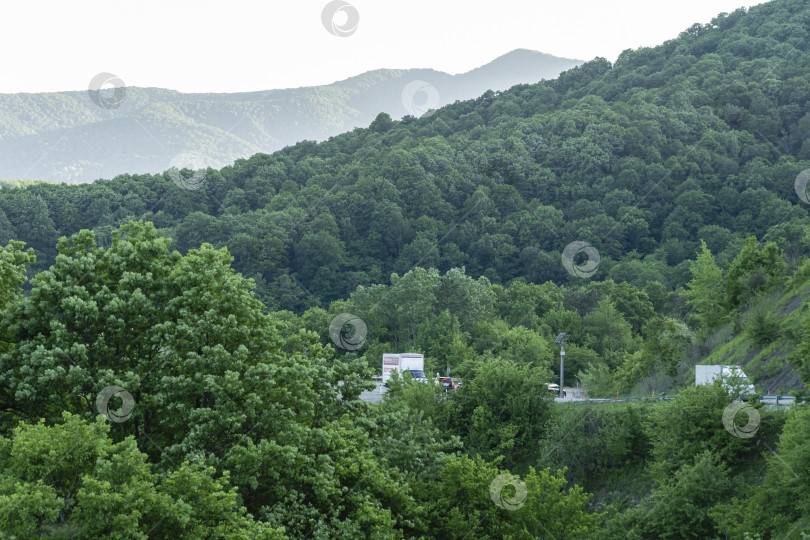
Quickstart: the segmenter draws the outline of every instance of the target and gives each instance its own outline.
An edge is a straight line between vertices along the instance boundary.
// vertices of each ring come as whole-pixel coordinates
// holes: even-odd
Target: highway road
[[[387,390],[380,382],[377,382],[375,389],[370,391],[363,391],[359,396],[361,400],[374,404],[379,402]],[[566,388],[566,398],[555,398],[555,402],[564,402],[585,401],[582,389],[571,388]]]
[[[611,403],[642,400],[672,400],[672,397],[641,398],[603,399],[586,399],[582,389],[574,388],[566,388],[566,398],[555,397],[554,401],[558,403],[570,403],[587,401],[590,403]],[[387,389],[381,383],[377,382],[376,389],[369,391],[363,391],[360,395],[360,399],[369,403],[375,404],[381,401]],[[767,396],[763,395],[760,399],[765,405],[792,405],[796,399],[792,396]]]

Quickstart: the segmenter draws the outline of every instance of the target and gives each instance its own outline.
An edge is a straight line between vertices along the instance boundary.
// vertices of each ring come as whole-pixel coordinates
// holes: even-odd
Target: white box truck
[[[424,372],[424,355],[417,353],[387,353],[383,354],[382,371],[382,383],[386,386],[393,371],[399,371],[401,376],[404,371],[408,371],[412,377],[420,382],[428,382]]]
[[[743,395],[752,395],[756,393],[756,389],[750,382],[740,366],[732,365],[695,365],[695,385],[706,384],[711,384],[719,377],[728,380],[727,387],[735,386],[739,386]]]

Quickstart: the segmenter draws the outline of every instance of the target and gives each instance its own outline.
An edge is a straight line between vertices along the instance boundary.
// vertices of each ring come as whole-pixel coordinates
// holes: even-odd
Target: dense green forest
[[[320,143],[302,142],[271,155],[259,154],[222,169],[121,177],[78,186],[39,183],[0,190],[0,393],[0,530],[10,537],[309,538],[806,538],[810,533],[810,414],[805,404],[777,409],[746,401],[721,384],[694,386],[695,363],[741,363],[761,392],[793,392],[801,398],[810,379],[810,221],[804,173],[810,162],[810,5],[799,0],[776,0],[692,27],[659,47],[624,52],[614,65],[597,58],[554,79],[451,105],[420,118],[379,116],[368,126]],[[454,393],[398,379],[377,406],[357,399],[387,351],[423,351],[430,373],[450,367],[465,383]],[[589,397],[675,395],[675,399],[603,404],[553,402],[545,385],[557,379],[557,333],[566,331],[566,379],[587,389]],[[362,318],[368,330],[362,348],[342,351],[330,337],[330,322],[344,312]],[[588,242],[590,267],[580,254],[563,264],[571,242]],[[755,432],[738,435],[746,417],[758,419]],[[727,411],[747,410],[728,424]]]

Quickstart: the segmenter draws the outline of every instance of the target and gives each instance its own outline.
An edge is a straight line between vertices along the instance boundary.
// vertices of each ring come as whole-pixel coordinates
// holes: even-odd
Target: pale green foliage
[[[26,276],[26,270],[25,265],[29,264],[33,264],[36,260],[32,249],[24,250],[25,243],[18,241],[12,241],[5,247],[0,246],[0,311],[2,311],[11,300],[18,294],[20,286],[25,282]]]
[[[21,425],[13,430],[12,439],[0,439],[0,527],[5,533],[27,538],[75,537],[90,538],[163,538],[194,539],[206,536],[236,538],[284,538],[282,531],[254,521],[240,504],[235,490],[229,487],[228,475],[214,479],[215,470],[185,463],[164,477],[155,474],[131,437],[115,444],[110,440],[108,423],[101,417],[91,424],[65,411],[62,423],[49,427],[42,422],[32,425]]]
[[[615,367],[620,363],[624,351],[631,351],[635,349],[631,326],[617,309],[609,297],[604,296],[593,310],[583,317],[583,330],[588,336],[588,345],[600,354],[610,367]]]
[[[723,307],[723,271],[718,267],[712,254],[705,242],[701,242],[701,251],[694,262],[689,266],[692,278],[688,283],[687,300],[690,307],[694,310],[695,316],[700,326],[699,331],[701,335],[706,335],[708,331],[720,325],[722,321]]]
[[[727,309],[731,310],[743,307],[753,297],[760,292],[771,290],[779,284],[784,274],[785,266],[784,255],[775,242],[768,242],[760,247],[755,237],[748,236],[743,248],[731,264],[726,274],[725,287],[725,301]]]
[[[599,398],[615,397],[617,390],[619,390],[617,380],[606,363],[589,363],[586,370],[578,372],[577,377],[582,384],[584,390],[588,392],[588,397]]]
[[[0,316],[10,302],[20,294],[20,288],[26,280],[26,265],[35,263],[36,258],[32,249],[24,250],[24,242],[12,241],[5,247],[0,246]],[[6,332],[0,331],[0,354],[11,348],[10,338]]]
[[[491,498],[490,491],[492,483],[500,475],[510,472],[497,469],[496,463],[465,457],[447,458],[436,492],[432,494],[435,501],[433,507],[435,528],[432,532],[434,537],[458,539],[469,538],[492,539],[510,538],[515,539],[546,538],[564,539],[587,538],[596,530],[599,516],[585,512],[585,507],[589,497],[578,487],[568,487],[562,471],[538,470],[531,468],[521,481],[526,485],[526,495],[521,506],[514,510],[507,510],[496,505]],[[503,496],[508,499],[516,495],[515,487],[505,486]]]
[[[522,364],[532,365],[547,371],[551,371],[556,357],[551,347],[547,341],[536,333],[522,326],[516,326],[507,333],[506,340],[506,349],[500,353],[500,357]]]

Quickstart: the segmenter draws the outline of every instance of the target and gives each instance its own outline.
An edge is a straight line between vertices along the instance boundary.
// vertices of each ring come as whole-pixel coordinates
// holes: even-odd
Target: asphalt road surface
[[[369,391],[363,391],[359,396],[361,400],[374,404],[380,402],[387,389],[379,382],[377,382],[376,389]],[[565,398],[554,397],[554,401],[559,403],[568,402],[579,402],[586,401],[584,391],[580,388],[569,388],[565,388],[566,394]],[[775,405],[793,405],[795,397],[791,396],[761,396],[761,401],[766,404]],[[592,399],[588,400],[594,403],[611,402],[616,402],[612,399],[606,399],[594,400]],[[672,399],[667,396],[667,400]],[[628,401],[624,398],[622,401]]]
[[[380,402],[387,389],[381,383],[377,382],[376,389],[369,391],[363,391],[359,396],[361,400],[374,404]],[[566,394],[566,398],[554,398],[556,402],[561,402],[584,401],[585,399],[581,389],[571,388],[565,388]]]

